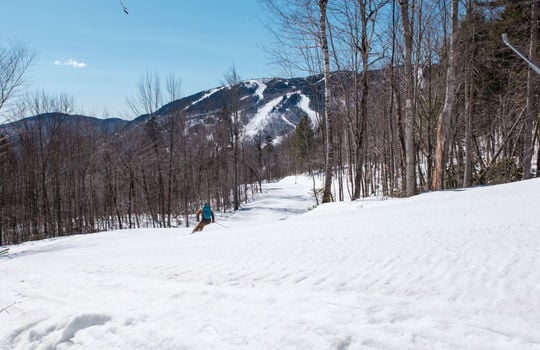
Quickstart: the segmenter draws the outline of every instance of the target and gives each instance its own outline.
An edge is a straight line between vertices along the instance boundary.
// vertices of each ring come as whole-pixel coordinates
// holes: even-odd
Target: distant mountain
[[[311,120],[313,125],[318,125],[317,112],[322,110],[323,97],[322,99],[323,85],[321,76],[311,76],[313,77],[285,79],[278,78],[266,79],[254,79],[243,81],[236,87],[237,99],[243,126],[243,136],[249,141],[259,134],[264,137],[268,135],[277,139],[293,131],[301,118],[306,113]],[[166,104],[153,114],[159,123],[172,113],[183,112],[191,127],[202,126],[212,127],[216,123],[218,115],[223,111],[230,86],[222,86],[194,94]],[[150,115],[142,115],[131,121],[114,118],[103,119],[79,115],[70,115],[51,113],[27,118],[0,126],[0,133],[11,134],[24,127],[45,120],[50,121],[56,118],[64,123],[70,123],[79,127],[100,130],[117,131],[135,124],[140,124],[148,119]]]
[[[254,79],[241,82],[237,88],[237,97],[244,130],[244,138],[253,139],[257,134],[268,135],[278,138],[294,130],[303,115],[307,114],[313,125],[318,125],[316,113],[322,110],[323,97],[322,99],[323,86],[321,76],[314,76],[305,78],[282,79],[278,78],[268,79]],[[223,86],[198,93],[169,103],[156,112],[157,118],[179,111],[183,112],[189,121],[191,126],[202,125],[212,126],[216,123],[217,117],[223,110],[227,97],[229,86]],[[140,121],[149,117],[145,115],[136,119]]]
[[[16,135],[20,130],[31,129],[41,124],[46,133],[50,129],[62,124],[64,126],[71,126],[75,127],[79,130],[85,130],[89,132],[93,130],[97,132],[118,132],[132,123],[132,121],[125,120],[117,118],[111,118],[103,119],[80,115],[72,115],[61,113],[47,113],[29,117],[13,122],[0,125],[0,134],[10,137]]]

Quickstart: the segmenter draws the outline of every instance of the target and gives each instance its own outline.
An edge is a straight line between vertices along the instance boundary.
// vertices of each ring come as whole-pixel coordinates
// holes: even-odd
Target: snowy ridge
[[[241,102],[239,106],[242,118],[245,140],[249,142],[257,135],[270,136],[277,142],[295,130],[297,124],[305,113],[309,116],[314,127],[318,127],[318,121],[316,109],[322,107],[317,103],[313,104],[311,99],[321,99],[317,95],[322,93],[322,86],[313,87],[313,79],[320,79],[317,77],[285,79],[281,78],[261,79],[249,79],[238,83],[237,96]],[[174,110],[174,106],[182,106],[183,110],[187,112],[186,116],[192,121],[191,125],[205,125],[212,128],[215,123],[215,115],[219,113],[228,99],[227,91],[230,86],[222,86],[197,95],[188,97],[170,104],[169,108],[163,109],[163,116]]]
[[[258,96],[259,101],[262,101],[264,98],[264,92],[267,86],[264,84],[263,80],[250,80],[246,82],[247,87],[248,86],[257,86],[257,88],[254,94],[257,96]]]
[[[9,255],[0,259],[3,286],[0,290],[0,308],[15,302],[7,312],[0,312],[3,327],[0,339],[0,349],[396,349],[451,349],[530,350],[540,348],[540,226],[535,209],[540,188],[540,179],[496,186],[429,193],[405,199],[376,200],[372,199],[322,205],[312,211],[311,178],[299,176],[264,185],[264,193],[232,215],[217,214],[217,224],[210,225],[199,234],[189,235],[189,228],[126,230],[32,242],[10,247]]]
[[[295,124],[290,121],[284,116],[282,114],[281,119],[282,120],[292,128],[295,128],[296,126]]]
[[[208,91],[200,98],[197,100],[191,103],[191,104],[184,108],[184,110],[186,110],[190,107],[199,103],[202,101],[207,99],[217,92],[227,87],[218,87],[220,88],[215,88]]]
[[[282,121],[293,131],[296,127],[296,123],[292,122],[286,115],[278,111],[279,108],[285,108],[282,106],[289,102],[290,97],[295,95],[299,96],[300,100],[296,105],[299,108],[306,113],[312,122],[313,127],[318,125],[318,119],[315,112],[309,107],[310,99],[299,91],[294,91],[274,99],[260,107],[254,115],[249,119],[249,123],[244,128],[246,138],[253,138],[261,131],[268,127],[270,123],[280,120]],[[279,137],[274,141],[278,143]]]
[[[319,119],[316,112],[311,109],[310,106],[310,98],[302,94],[300,94],[301,99],[299,105],[300,108],[304,111],[305,111],[309,118],[311,122],[313,127],[315,127],[315,128],[319,126]]]
[[[265,104],[263,107],[258,109],[256,114],[251,118],[249,122],[244,128],[246,137],[251,138],[255,137],[260,130],[264,129],[272,115],[272,112],[276,106],[278,106],[283,99],[281,96]]]

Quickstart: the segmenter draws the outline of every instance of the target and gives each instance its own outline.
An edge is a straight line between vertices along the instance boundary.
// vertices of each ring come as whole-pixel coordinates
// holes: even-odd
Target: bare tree
[[[159,75],[146,72],[140,79],[137,86],[137,95],[127,101],[129,106],[136,115],[146,113],[147,119],[144,125],[144,129],[149,140],[149,149],[142,149],[143,159],[148,162],[151,166],[150,170],[145,167],[141,168],[143,175],[143,186],[148,204],[154,223],[163,227],[165,217],[166,205],[164,176],[162,168],[162,141],[161,127],[157,122],[156,117],[156,113],[163,104],[162,89]],[[155,198],[155,194],[151,187],[155,178],[157,181],[157,198]],[[156,171],[155,176],[146,176],[147,171]]]
[[[414,98],[414,88],[413,53],[413,25],[411,22],[411,12],[414,11],[414,6],[410,5],[409,0],[398,0],[401,10],[402,29],[404,42],[405,98],[405,119],[404,117],[406,172],[406,193],[408,197],[416,194],[416,176],[415,165],[416,163],[414,135],[414,110],[413,106]]]
[[[282,0],[261,0],[270,13],[268,27],[275,40],[272,44],[271,57],[275,58],[275,64],[279,65],[289,76],[294,77],[303,72],[309,76],[317,76],[317,79],[305,80],[310,84],[311,94],[311,104],[316,114],[317,123],[316,130],[323,145],[322,152],[318,148],[314,148],[313,160],[319,159],[326,164],[325,171],[329,185],[333,177],[332,169],[334,165],[333,142],[334,127],[330,119],[330,130],[328,130],[327,115],[323,107],[330,109],[330,74],[329,57],[327,57],[328,64],[326,76],[323,56],[321,22],[326,26],[329,20],[325,14],[322,18],[320,12],[321,4],[327,12],[327,0],[323,4],[317,0],[288,1]],[[332,153],[330,163],[328,163],[328,136],[332,141],[331,149]],[[258,146],[259,154],[263,155],[261,145],[265,135],[260,135]],[[321,85],[329,87],[321,99]],[[327,200],[332,200],[329,186],[327,187]],[[326,39],[326,51],[330,50],[328,40]],[[323,33],[326,37],[327,32],[326,28]],[[321,74],[325,79],[318,79]],[[322,101],[328,97],[328,101]]]
[[[23,46],[16,46],[4,47],[0,45],[0,113],[7,102],[17,94],[24,85],[25,81],[24,78],[35,57],[35,53]]]
[[[295,77],[299,72],[303,72],[309,75],[314,75],[322,73],[322,63],[321,52],[319,46],[319,19],[317,18],[315,0],[290,1],[280,0],[260,0],[272,15],[268,17],[267,27],[273,36],[274,40],[271,49],[268,49],[269,56],[274,60],[272,63],[278,65],[290,77]]]
[[[150,116],[160,108],[163,104],[161,85],[159,75],[146,72],[140,78],[137,84],[137,92],[135,96],[127,99],[127,104],[135,115],[147,114]]]
[[[167,206],[166,210],[167,214],[167,226],[171,227],[172,204],[173,192],[173,187],[175,183],[176,175],[174,172],[174,161],[176,154],[176,137],[178,133],[183,137],[184,129],[183,119],[179,124],[177,119],[181,119],[183,115],[182,111],[174,110],[175,111],[168,116],[169,123],[168,124],[169,142],[168,151],[169,155],[168,164],[167,202]],[[168,100],[172,102],[180,98],[181,94],[181,79],[175,78],[172,74],[167,77],[166,84],[166,88]]]
[[[531,162],[533,154],[533,126],[537,111],[535,100],[535,85],[539,71],[533,73],[533,67],[529,65],[527,80],[527,90],[526,105],[527,109],[523,134],[523,156],[522,179],[529,179],[531,176]],[[536,62],[538,26],[538,17],[537,1],[532,1],[530,19],[531,26],[529,46],[529,58],[532,62]]]
[[[4,112],[10,100],[17,96],[25,84],[25,76],[35,57],[35,53],[23,46],[18,46],[14,45],[8,46],[3,46],[0,42],[0,125],[4,123],[9,117],[9,113]],[[7,150],[9,143],[3,141],[0,145],[0,155]],[[0,135],[0,139],[7,140],[7,135]]]
[[[239,91],[241,79],[234,65],[233,65],[225,75],[225,79],[228,85],[227,90],[227,109],[230,113],[231,129],[233,156],[233,196],[234,210],[238,210],[240,205],[239,184],[239,174],[240,134],[242,126],[241,124],[240,97]]]
[[[352,70],[353,76],[352,106],[353,112],[350,118],[350,131],[354,140],[355,166],[354,184],[352,198],[356,199],[360,198],[361,192],[361,185],[363,170],[363,156],[364,142],[366,137],[368,114],[368,99],[369,95],[368,72],[373,60],[370,59],[375,31],[375,26],[379,10],[385,6],[388,2],[387,0],[357,0],[356,4],[358,8],[354,10],[352,15],[347,11],[348,7],[347,1],[343,5],[348,29],[347,31],[351,41],[350,51],[352,51],[355,63]],[[357,67],[359,58],[361,62],[361,67],[360,82],[358,82]],[[361,56],[356,58],[357,51]],[[348,76],[346,80],[350,79]]]
[[[32,95],[28,95],[21,110],[25,110],[35,117],[29,120],[24,120],[22,128],[18,130],[19,140],[26,148],[22,151],[27,157],[23,160],[34,168],[35,177],[33,181],[35,194],[31,196],[29,205],[35,209],[35,215],[32,234],[34,238],[53,237],[62,233],[61,221],[62,203],[62,196],[59,191],[60,181],[59,174],[63,160],[59,151],[59,146],[62,139],[62,128],[67,115],[73,111],[73,99],[64,94],[53,96],[47,94],[43,91],[37,91]]]
[[[444,187],[444,170],[446,163],[447,156],[448,138],[450,132],[451,122],[455,108],[455,92],[457,83],[456,70],[456,57],[457,53],[455,49],[458,31],[458,0],[452,0],[451,17],[451,34],[448,53],[448,63],[446,81],[446,88],[444,105],[438,119],[437,130],[437,144],[435,158],[435,164],[432,181],[432,190],[442,190]]]
[[[328,46],[327,31],[327,10],[328,0],[318,0],[320,14],[319,21],[319,38],[323,58],[324,92],[324,113],[325,135],[326,144],[325,157],[326,161],[325,168],[325,179],[322,202],[324,203],[333,201],[331,190],[333,174],[334,160],[334,128],[332,116],[330,114],[330,87],[331,81],[330,62],[330,58]]]

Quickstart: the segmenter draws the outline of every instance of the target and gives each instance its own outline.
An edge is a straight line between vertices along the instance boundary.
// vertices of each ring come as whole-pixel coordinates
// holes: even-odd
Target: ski
[[[9,248],[0,248],[0,256],[5,255],[9,252]]]

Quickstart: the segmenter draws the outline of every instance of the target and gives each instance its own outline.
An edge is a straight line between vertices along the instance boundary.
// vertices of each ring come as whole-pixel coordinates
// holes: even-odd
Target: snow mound
[[[59,345],[63,343],[71,343],[78,332],[94,326],[100,326],[111,320],[110,316],[105,315],[95,314],[85,314],[77,316],[72,320],[71,320],[63,331],[61,336],[56,345]]]

